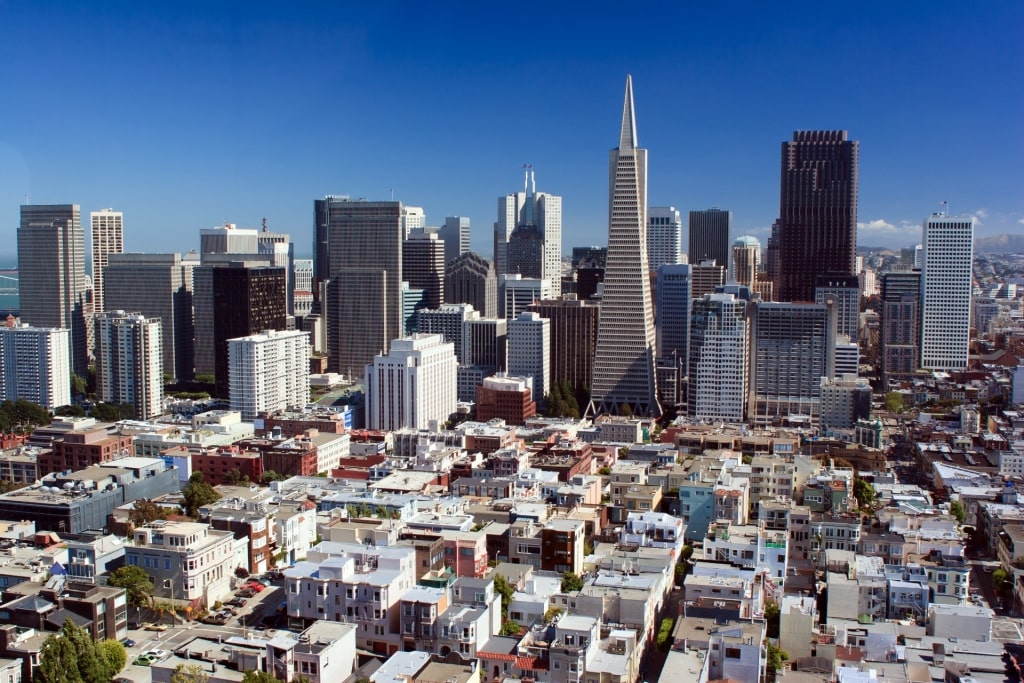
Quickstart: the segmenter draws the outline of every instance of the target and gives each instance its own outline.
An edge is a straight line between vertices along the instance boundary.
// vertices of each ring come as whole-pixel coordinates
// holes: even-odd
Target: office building
[[[649,269],[653,272],[663,265],[681,264],[682,256],[682,224],[680,211],[674,207],[650,207],[648,211],[647,226],[647,240],[648,262]]]
[[[147,318],[160,320],[163,354],[163,372],[177,379],[191,379],[194,375],[193,270],[195,263],[175,253],[167,254],[111,253],[104,274],[104,299],[111,310],[134,310]]]
[[[782,143],[781,192],[779,223],[779,284],[775,297],[784,302],[808,302],[814,300],[814,290],[819,274],[855,274],[859,142],[848,140],[847,131],[796,131],[791,141]]]
[[[730,277],[731,281],[754,289],[758,277],[760,262],[760,242],[754,237],[746,235],[737,238],[733,244]]]
[[[295,265],[294,252],[294,246],[288,234],[272,232],[267,229],[267,221],[264,217],[262,229],[257,233],[257,254],[266,257],[268,265],[285,269],[285,286],[287,311],[288,315],[294,315],[294,302],[295,290],[294,269]]]
[[[660,416],[661,408],[657,398],[654,321],[646,246],[647,174],[647,150],[638,148],[631,77],[627,76],[619,146],[610,152],[609,185],[609,244],[598,330],[589,414],[617,414],[625,410],[637,416]]]
[[[655,303],[657,351],[659,359],[674,358],[675,364],[685,367],[688,357],[688,349],[690,326],[692,293],[691,268],[689,264],[662,265],[658,270]]]
[[[500,316],[509,319],[515,318],[531,304],[538,301],[554,298],[550,283],[547,279],[527,278],[517,274],[504,274],[500,280],[501,309]]]
[[[310,395],[309,372],[309,336],[306,332],[293,330],[285,331],[269,329],[260,333],[227,340],[229,393],[231,409],[240,412],[243,420],[253,420],[262,412],[272,412],[293,408],[303,408],[309,403]]]
[[[545,401],[550,391],[550,352],[551,324],[549,320],[534,312],[524,311],[508,322],[508,358],[507,365],[509,375],[530,378],[532,395],[538,401]]]
[[[859,420],[868,420],[871,416],[871,388],[867,378],[860,378],[855,375],[846,374],[833,377],[822,377],[820,389],[821,399],[821,426],[822,430],[845,429],[852,429]]]
[[[537,226],[533,225],[521,224],[514,229],[508,240],[507,247],[507,274],[517,274],[527,278],[542,279],[545,267],[545,245],[543,235]]]
[[[689,211],[688,259],[691,264],[709,260],[714,260],[728,271],[730,254],[730,237],[732,212],[714,207],[705,211]]]
[[[394,430],[405,428],[426,429],[442,424],[455,412],[457,399],[456,372],[457,362],[452,344],[444,342],[440,334],[414,335],[393,340],[388,353],[376,356],[366,368],[365,380],[367,427],[371,429]]]
[[[229,254],[234,255],[250,255],[259,253],[259,244],[258,231],[254,229],[238,228],[236,224],[226,223],[224,225],[200,229],[200,255],[201,261],[205,266],[208,256]]]
[[[846,374],[857,375],[859,371],[859,346],[857,342],[851,340],[847,335],[837,335],[834,350],[834,361],[833,374],[838,377]]]
[[[586,247],[573,247],[571,253],[571,262],[574,267],[578,266],[582,263],[586,263],[591,264],[595,267],[603,269],[607,263],[608,247],[588,246]]]
[[[476,418],[478,422],[485,423],[497,417],[509,425],[524,425],[526,421],[536,415],[536,400],[532,397],[531,378],[502,375],[484,378],[476,391]]]
[[[225,266],[212,267],[204,266],[195,269],[197,289],[200,281],[200,274],[209,275],[212,297],[212,326],[207,343],[212,349],[214,362],[215,394],[220,397],[227,397],[230,390],[227,340],[256,334],[265,330],[286,330],[287,316],[285,305],[285,268],[263,266],[249,267],[244,264],[233,263]],[[199,317],[197,312],[196,329],[197,373],[199,369],[198,353],[206,331],[199,327]]]
[[[593,372],[594,353],[596,344],[599,306],[592,302],[573,299],[554,299],[533,303],[527,307],[527,311],[533,312],[550,321],[550,383],[567,383],[574,389],[581,389],[588,386]]]
[[[725,284],[727,268],[714,259],[698,261],[691,264],[692,298],[699,298],[707,294],[714,293],[717,288]]]
[[[498,313],[498,283],[493,262],[480,256],[474,252],[467,251],[450,260],[446,268],[444,283],[445,287],[445,302],[457,304],[463,303],[472,305],[483,317],[496,317]]]
[[[755,302],[751,308],[751,360],[748,404],[752,422],[771,423],[777,419],[795,415],[808,416],[816,420],[820,415],[820,396],[821,378],[835,376],[836,308],[833,304]]]
[[[104,312],[104,271],[108,262],[108,255],[114,253],[119,254],[124,252],[123,235],[123,213],[112,209],[105,209],[100,211],[90,213],[91,237],[93,308],[94,313]]]
[[[971,315],[974,218],[962,216],[954,217],[936,214],[925,220],[923,224],[921,283],[921,367],[928,370],[962,370],[968,366]]]
[[[687,414],[693,420],[740,422],[745,420],[749,368],[748,353],[748,303],[729,292],[707,294],[691,302],[691,332],[689,344]]]
[[[426,308],[435,309],[444,304],[445,244],[436,233],[429,229],[417,228],[410,231],[402,244],[402,280],[409,283],[410,288],[424,290],[426,294]]]
[[[20,320],[29,325],[42,328],[65,328],[71,331],[69,352],[72,372],[82,377],[87,376],[88,364],[86,320],[86,288],[84,238],[79,204],[67,205],[22,205],[17,239],[19,280]]]
[[[5,401],[28,400],[50,410],[71,404],[70,330],[63,328],[38,328],[25,325],[16,326],[11,317],[7,324],[0,327],[0,394]]]
[[[423,334],[440,334],[445,342],[453,344],[457,361],[462,365],[466,354],[464,347],[464,333],[466,321],[479,319],[481,314],[468,304],[445,304],[438,309],[425,309],[420,311],[417,319],[416,332]]]
[[[422,229],[426,227],[426,222],[425,213],[422,207],[408,206],[403,206],[401,212],[401,225],[403,233],[403,238],[407,238],[413,229]]]
[[[163,370],[162,327],[160,319],[148,318],[139,313],[127,313],[121,309],[100,313],[95,319],[96,361],[96,389],[99,400],[116,405],[127,403],[134,406],[136,420],[148,420],[163,415]]]
[[[494,225],[494,249],[496,273],[499,281],[504,274],[519,272],[527,277],[545,278],[552,282],[560,282],[561,271],[562,197],[546,193],[537,193],[535,189],[535,177],[532,167],[528,165],[524,171],[524,190],[498,198],[498,219]],[[513,271],[510,266],[509,242],[515,230],[521,226],[537,230],[522,230],[522,234],[532,240],[538,234],[541,239],[542,254],[536,255],[540,262],[527,265],[528,253],[521,253],[529,249],[537,252],[537,244],[521,244],[514,263],[519,270]],[[528,275],[524,270],[535,274],[539,269],[539,274]]]
[[[445,222],[439,232],[440,239],[444,242],[446,263],[449,263],[459,256],[470,251],[470,242],[471,226],[469,217],[451,216],[445,218]]]
[[[816,280],[814,302],[821,304],[830,299],[836,304],[837,320],[837,334],[846,336],[855,341],[859,338],[859,320],[861,289],[859,276],[855,274],[844,275],[840,274],[827,274],[818,276]]]
[[[881,274],[881,323],[879,335],[879,352],[884,387],[889,386],[890,382],[910,378],[920,366],[919,357],[920,349],[919,336],[921,332],[920,319],[921,271],[894,271]]]
[[[296,318],[302,318],[311,314],[314,300],[313,283],[313,274],[314,268],[312,259],[295,259],[292,272],[292,280],[294,284],[292,295],[293,313]]]
[[[427,309],[427,299],[428,295],[427,291],[421,288],[411,288],[408,282],[403,281],[401,284],[402,306],[402,328],[405,335],[411,334],[417,331],[418,321],[420,312]]]
[[[503,318],[481,318],[470,319],[465,322],[463,343],[464,347],[462,364],[466,366],[478,366],[491,368],[495,371],[504,371],[507,366],[507,341],[508,321]]]
[[[343,200],[331,200],[328,233],[329,268],[327,273],[331,281],[327,294],[328,363],[332,371],[358,377],[378,353],[387,353],[391,340],[402,334],[402,301],[401,297],[402,243],[404,236],[404,224],[409,217],[399,202],[375,202]]]

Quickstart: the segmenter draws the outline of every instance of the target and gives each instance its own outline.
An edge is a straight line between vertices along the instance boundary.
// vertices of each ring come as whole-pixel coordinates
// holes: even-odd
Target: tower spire
[[[631,74],[627,74],[623,111],[620,134],[619,149],[635,149],[637,146],[637,138]]]

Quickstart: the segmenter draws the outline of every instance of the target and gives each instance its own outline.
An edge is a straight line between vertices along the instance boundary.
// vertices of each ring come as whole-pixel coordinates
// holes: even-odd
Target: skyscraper
[[[930,370],[961,370],[967,367],[970,337],[974,218],[962,216],[957,217],[935,214],[923,222],[921,284],[921,367]]]
[[[599,306],[592,302],[573,299],[558,299],[536,302],[527,307],[527,311],[536,312],[550,321],[550,373],[551,383],[568,383],[576,390],[589,385],[593,371],[594,352],[596,341]]]
[[[96,385],[98,398],[102,401],[114,404],[128,403],[134,406],[136,419],[145,420],[157,417],[163,413],[163,363],[161,321],[157,319],[150,319],[140,314],[117,310],[101,313],[96,318]]]
[[[749,339],[747,310],[748,302],[736,298],[732,292],[710,293],[692,301],[691,335],[689,344],[687,413],[690,419],[741,422],[745,419],[749,367],[748,350]]]
[[[550,321],[534,312],[524,311],[508,323],[508,358],[507,365],[509,375],[532,378],[531,390],[535,401],[544,401],[550,392]]]
[[[194,327],[192,290],[194,263],[175,253],[165,254],[116,253],[110,254],[104,277],[104,299],[111,310],[128,310],[137,311],[147,318],[159,320],[162,328],[163,372],[177,379],[191,379],[194,375]]]
[[[35,327],[66,328],[71,330],[70,360],[72,371],[85,378],[88,370],[87,339],[85,315],[85,268],[84,235],[80,220],[80,206],[75,205],[22,205],[18,235],[18,254],[20,306],[21,321]]]
[[[480,256],[474,252],[466,252],[449,261],[445,274],[445,301],[449,303],[469,303],[484,317],[496,317],[498,313],[498,284],[493,262]]]
[[[855,274],[859,142],[847,140],[847,131],[796,131],[791,141],[782,143],[781,190],[779,225],[779,285],[775,297],[783,302],[813,301],[817,275],[827,274]]]
[[[445,254],[446,262],[449,263],[462,254],[469,252],[470,246],[471,225],[469,217],[451,216],[445,218],[445,223],[438,234],[445,245]]]
[[[728,271],[730,252],[730,236],[732,212],[713,207],[707,210],[689,212],[688,260],[692,263],[713,259]]]
[[[37,328],[26,325],[16,325],[13,318],[9,318],[7,324],[0,326],[0,399],[14,401],[21,399],[30,401],[51,410],[71,403],[70,330],[63,328]]]
[[[746,235],[737,238],[733,244],[731,267],[730,273],[732,282],[754,288],[758,276],[760,260],[760,242],[753,236]]]
[[[411,230],[402,245],[402,278],[410,287],[426,290],[426,308],[436,309],[444,303],[445,249],[445,244],[432,229],[415,228]]]
[[[262,410],[268,412],[290,408],[302,408],[309,402],[309,337],[305,332],[293,330],[285,331],[267,330],[261,333],[228,340],[230,402],[232,410],[240,411],[244,420],[254,420]]]
[[[521,272],[524,276],[545,278],[554,283],[560,282],[561,266],[562,197],[535,191],[535,178],[532,167],[527,164],[524,174],[524,190],[498,198],[498,219],[494,225],[494,248],[496,273],[499,279],[503,274]],[[509,243],[515,230],[521,228],[535,228],[541,240],[543,254],[536,257],[539,262],[531,265],[524,273],[523,254],[518,255],[518,270],[512,270],[509,260]],[[530,275],[539,270],[540,275]]]
[[[594,365],[590,414],[617,413],[624,407],[637,416],[660,416],[661,407],[658,401],[655,362],[655,337],[646,240],[647,214],[647,150],[638,148],[631,76],[627,76],[619,143],[610,153],[609,184],[609,228],[608,253]]]
[[[395,430],[405,428],[428,429],[432,422],[443,424],[456,409],[457,393],[457,365],[453,345],[443,341],[441,335],[427,334],[415,334],[409,337],[394,339],[388,353],[377,355],[365,369],[365,381],[367,425],[370,429]]]
[[[824,303],[829,299],[833,300],[836,306],[837,322],[837,335],[844,335],[855,341],[859,340],[859,310],[861,293],[860,278],[855,274],[847,275],[821,275],[816,278],[815,295],[814,302],[819,303]]]
[[[659,358],[674,358],[676,364],[686,365],[688,354],[692,292],[691,265],[687,264],[668,264],[660,267],[657,272],[656,302],[657,340],[657,353]]]
[[[93,294],[93,312],[98,313],[104,311],[104,272],[108,262],[108,255],[114,253],[119,254],[124,252],[123,237],[123,213],[112,209],[105,209],[100,211],[90,213],[91,233],[91,259]]]
[[[380,353],[387,353],[391,340],[402,336],[402,298],[401,294],[403,223],[403,206],[400,202],[374,201],[331,200],[330,208],[327,249],[330,263],[327,274],[332,282],[328,290],[327,317],[329,366],[334,371],[357,377],[362,375],[365,368]]]
[[[650,270],[654,273],[661,265],[681,263],[682,258],[682,224],[680,211],[674,207],[650,207],[648,211],[647,235],[648,263]]]
[[[881,279],[881,327],[879,335],[879,348],[884,386],[888,387],[891,381],[910,378],[920,365],[919,361],[921,328],[920,321],[921,271],[893,271],[883,273]]]

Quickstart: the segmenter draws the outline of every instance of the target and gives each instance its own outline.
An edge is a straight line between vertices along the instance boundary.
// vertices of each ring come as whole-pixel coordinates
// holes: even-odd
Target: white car
[[[166,650],[162,649],[154,649],[149,651],[145,654],[149,654],[159,659],[163,659],[169,656],[170,652]]]

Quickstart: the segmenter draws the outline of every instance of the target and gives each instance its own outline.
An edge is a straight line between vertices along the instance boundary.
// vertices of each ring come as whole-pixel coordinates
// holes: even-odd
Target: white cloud
[[[1021,218],[1017,220],[1017,223],[1024,225],[1024,218]]]
[[[978,208],[974,213],[975,218],[980,221],[989,218],[989,211],[984,208]]]
[[[877,234],[893,234],[898,233],[905,229],[897,226],[882,219],[876,219],[866,222],[858,222],[857,226],[858,230],[866,233]]]

